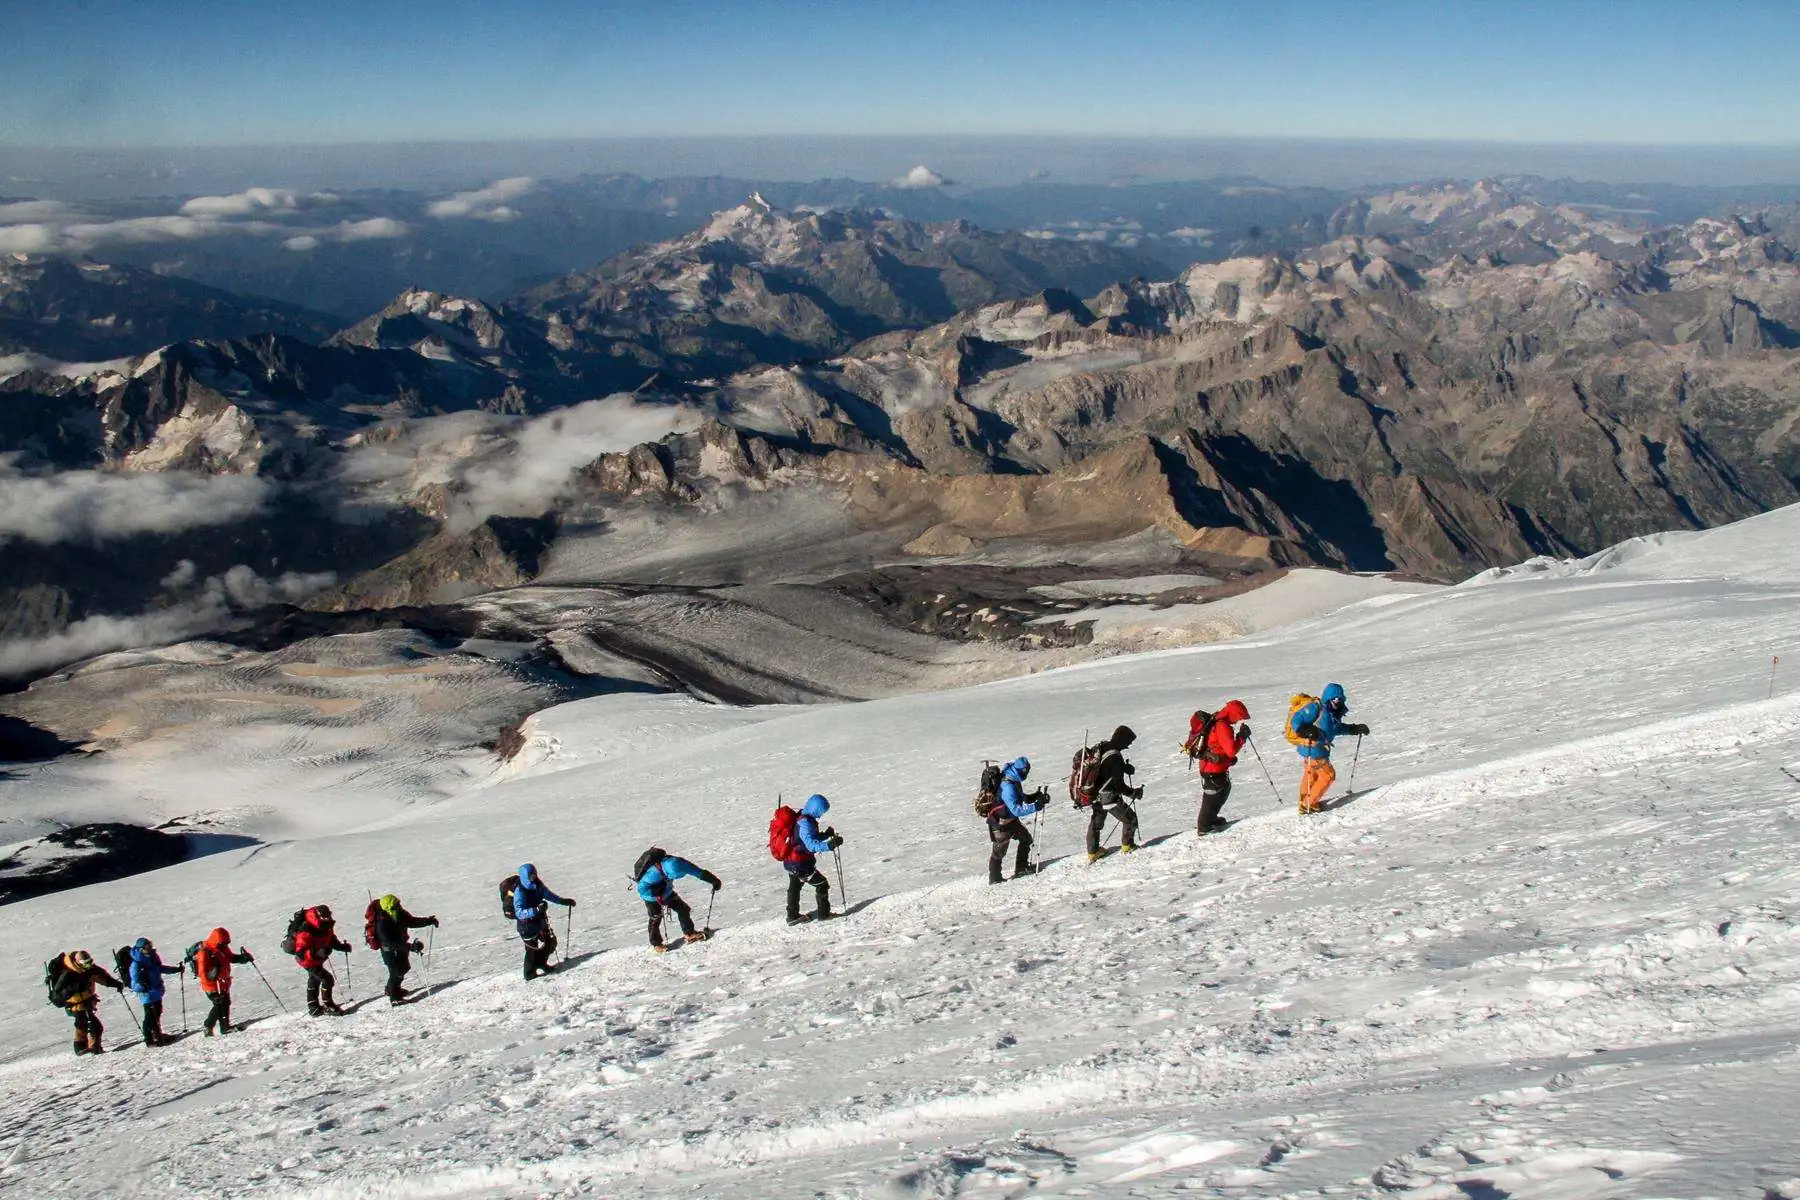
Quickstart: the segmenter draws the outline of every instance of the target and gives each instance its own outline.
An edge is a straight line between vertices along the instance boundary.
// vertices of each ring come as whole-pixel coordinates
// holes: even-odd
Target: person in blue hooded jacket
[[[528,981],[551,970],[549,960],[559,946],[547,910],[551,904],[573,909],[577,902],[559,896],[539,877],[533,864],[527,863],[519,867],[517,888],[512,892],[512,903],[517,931],[524,945],[524,978]]]
[[[1298,810],[1303,816],[1321,812],[1321,801],[1336,777],[1330,758],[1333,741],[1340,735],[1362,736],[1369,733],[1369,726],[1343,720],[1349,710],[1345,689],[1335,681],[1325,686],[1318,699],[1294,708],[1289,718],[1290,739],[1304,762]]]
[[[830,906],[828,878],[818,869],[817,856],[833,852],[845,841],[833,828],[820,828],[819,821],[829,810],[829,801],[823,795],[813,794],[800,810],[782,865],[788,876],[786,912],[788,924],[794,925],[816,920],[828,920],[834,916]],[[806,886],[815,888],[815,912],[806,916],[800,912],[800,898]]]
[[[635,890],[647,908],[649,944],[658,954],[666,951],[662,935],[662,921],[665,910],[674,913],[687,942],[703,941],[707,934],[696,929],[688,905],[675,890],[673,881],[686,876],[708,883],[715,892],[722,887],[722,882],[717,876],[685,859],[670,854],[654,846],[640,859],[640,866],[635,875]]]
[[[150,940],[140,936],[131,948],[127,983],[137,996],[141,1005],[143,1038],[146,1046],[160,1046],[177,1040],[165,1034],[161,1027],[165,991],[163,976],[182,974],[182,966],[165,966]]]
[[[1003,883],[1003,864],[1009,845],[1017,843],[1013,877],[1035,874],[1037,868],[1029,861],[1033,838],[1023,822],[1046,806],[1050,798],[1044,789],[1027,794],[1023,785],[1031,769],[1030,761],[1021,755],[1003,770],[997,796],[998,801],[989,812],[988,820],[991,848],[989,864],[989,884]]]

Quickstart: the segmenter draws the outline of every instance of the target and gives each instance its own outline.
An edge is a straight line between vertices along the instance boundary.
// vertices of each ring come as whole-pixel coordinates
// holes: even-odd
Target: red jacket
[[[1199,764],[1201,772],[1208,775],[1225,775],[1236,764],[1239,753],[1248,737],[1247,733],[1233,730],[1233,723],[1248,721],[1248,711],[1240,701],[1231,701],[1217,714],[1200,750]],[[1191,733],[1199,732],[1191,721]]]
[[[326,965],[334,951],[340,950],[349,951],[351,947],[336,937],[334,920],[327,918],[321,919],[315,910],[308,910],[305,922],[295,936],[296,960],[302,967],[310,969]]]

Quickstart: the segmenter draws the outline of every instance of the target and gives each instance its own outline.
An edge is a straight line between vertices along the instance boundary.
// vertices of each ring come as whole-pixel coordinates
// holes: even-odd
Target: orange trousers
[[[1329,759],[1314,759],[1305,759],[1299,797],[1299,812],[1303,815],[1320,812],[1320,803],[1337,776]]]

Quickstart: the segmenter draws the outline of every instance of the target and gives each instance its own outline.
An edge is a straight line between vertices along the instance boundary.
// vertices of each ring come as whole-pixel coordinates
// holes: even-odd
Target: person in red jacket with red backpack
[[[289,931],[293,955],[297,963],[307,971],[307,1002],[309,1015],[343,1015],[344,1010],[334,1002],[335,977],[329,969],[330,956],[337,951],[349,953],[353,948],[335,935],[335,923],[329,905],[319,905],[302,911],[290,925]]]
[[[1249,711],[1242,701],[1233,699],[1212,715],[1197,711],[1191,719],[1189,739],[1184,748],[1198,763],[1202,779],[1202,800],[1197,821],[1197,837],[1224,829],[1228,823],[1219,816],[1230,794],[1232,785],[1229,773],[1252,732],[1248,724]]]
[[[844,839],[831,828],[820,829],[818,822],[829,812],[829,800],[815,793],[798,812],[784,805],[779,806],[770,824],[770,851],[787,873],[786,921],[790,925],[832,919],[828,878],[817,868],[817,856],[834,852]],[[800,913],[800,901],[804,888],[810,885],[815,889],[815,911],[811,914]]]

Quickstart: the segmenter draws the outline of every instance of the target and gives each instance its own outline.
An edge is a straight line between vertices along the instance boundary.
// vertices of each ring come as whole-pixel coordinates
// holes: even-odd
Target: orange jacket
[[[216,927],[195,952],[194,961],[195,969],[202,991],[208,994],[229,992],[232,980],[232,964],[252,961],[249,952],[232,952],[229,931]]]

